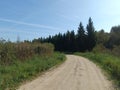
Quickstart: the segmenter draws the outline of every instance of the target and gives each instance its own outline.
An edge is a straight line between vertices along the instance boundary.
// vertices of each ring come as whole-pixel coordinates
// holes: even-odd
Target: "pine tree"
[[[75,50],[75,33],[73,29],[70,33],[70,52],[74,52]]]
[[[78,28],[77,41],[77,47],[78,51],[83,51],[81,52],[85,51],[86,47],[85,48],[86,37],[84,27],[82,24],[82,22],[80,22],[80,24]]]
[[[93,23],[91,17],[90,17],[86,28],[87,30],[87,47],[88,51],[91,51],[96,44],[96,38],[95,33],[95,29],[93,25]]]

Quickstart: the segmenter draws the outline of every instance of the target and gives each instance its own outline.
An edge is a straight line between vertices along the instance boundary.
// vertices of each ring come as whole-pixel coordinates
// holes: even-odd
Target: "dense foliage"
[[[57,34],[54,36],[49,36],[48,38],[44,38],[34,39],[33,42],[43,42],[41,43],[45,42],[49,42],[54,44],[55,48],[56,51],[71,52],[81,51],[79,52],[91,51],[93,49],[96,44],[96,40],[95,31],[92,20],[90,17],[86,28],[85,30],[82,24],[82,22],[80,22],[80,25],[79,25],[77,34],[76,35],[74,31],[67,31],[66,33],[62,34],[61,33]]]
[[[120,26],[114,26],[113,28],[112,26],[110,33],[107,33],[103,30],[99,30],[101,31],[96,32],[97,42],[97,44],[95,48],[93,49],[96,49],[96,52],[101,52],[101,51],[113,54],[113,55],[120,56]]]

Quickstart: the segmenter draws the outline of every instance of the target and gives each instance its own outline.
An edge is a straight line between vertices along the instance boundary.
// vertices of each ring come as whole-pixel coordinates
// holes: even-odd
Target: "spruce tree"
[[[74,52],[75,50],[75,33],[73,29],[70,33],[70,52]]]
[[[82,22],[80,22],[80,24],[78,28],[77,41],[78,45],[77,43],[77,47],[78,51],[83,51],[81,52],[85,51],[86,47],[85,46],[86,37],[84,27],[82,24]]]
[[[86,28],[87,30],[87,47],[88,51],[91,51],[96,44],[96,38],[95,33],[95,29],[93,25],[93,23],[91,17],[90,17]]]

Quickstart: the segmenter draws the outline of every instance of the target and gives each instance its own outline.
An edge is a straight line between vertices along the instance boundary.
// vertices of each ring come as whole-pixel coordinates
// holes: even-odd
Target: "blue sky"
[[[16,41],[18,36],[20,37],[20,40],[31,40],[35,38],[44,37],[46,37],[50,35],[53,35],[60,32],[63,33],[67,31],[68,30],[73,30],[77,31],[78,26],[80,22],[81,21],[86,28],[86,25],[89,17],[92,17],[94,24],[96,30],[104,29],[105,31],[109,32],[112,26],[119,25],[120,23],[120,0],[1,0],[0,3],[0,37],[1,37],[7,40],[8,39],[13,40],[11,41]]]

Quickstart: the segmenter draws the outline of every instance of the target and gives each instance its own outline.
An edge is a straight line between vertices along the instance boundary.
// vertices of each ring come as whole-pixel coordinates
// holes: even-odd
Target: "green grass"
[[[65,55],[63,54],[57,53],[55,53],[51,56],[47,56],[39,57],[41,56],[36,56],[29,60],[25,60],[24,62],[21,62],[18,60],[13,64],[9,66],[5,66],[1,65],[0,68],[0,90],[4,90],[8,88],[8,89],[13,90],[17,87],[16,86],[20,85],[21,83],[27,81],[25,80],[29,80],[34,77],[38,75],[42,72],[43,72],[56,65],[58,65],[62,63],[65,59]]]
[[[118,87],[120,87],[120,58],[118,57],[113,56],[113,55],[102,53],[76,53],[74,54],[79,55],[87,58],[91,60],[101,66],[102,68],[103,69],[108,73],[115,82]]]

